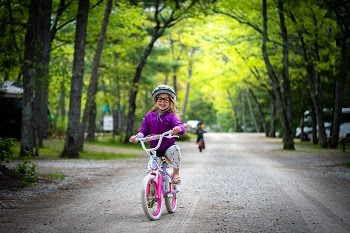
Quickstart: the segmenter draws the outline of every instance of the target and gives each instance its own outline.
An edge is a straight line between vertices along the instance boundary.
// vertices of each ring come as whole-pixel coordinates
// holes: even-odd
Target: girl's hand
[[[177,126],[173,128],[172,131],[173,134],[177,134],[177,133],[181,132],[181,127]]]
[[[135,142],[135,140],[137,136],[136,135],[132,135],[129,140],[129,142]]]

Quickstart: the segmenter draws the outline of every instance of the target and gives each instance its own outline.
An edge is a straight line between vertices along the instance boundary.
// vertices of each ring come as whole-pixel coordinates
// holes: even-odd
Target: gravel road
[[[287,152],[282,150],[281,139],[269,139],[260,134],[241,134],[207,133],[205,136],[207,148],[200,154],[193,142],[179,142],[183,156],[181,172],[182,182],[180,188],[179,205],[175,214],[168,214],[165,209],[160,220],[151,222],[145,217],[140,202],[142,180],[146,172],[147,159],[146,155],[136,159],[104,161],[62,160],[36,162],[40,172],[58,171],[70,174],[65,181],[54,184],[44,184],[16,192],[0,192],[0,232],[101,232],[105,233],[128,232],[225,232],[334,232],[341,233],[350,232],[350,169],[338,165],[345,161],[350,161],[350,153],[338,150],[313,152]]]

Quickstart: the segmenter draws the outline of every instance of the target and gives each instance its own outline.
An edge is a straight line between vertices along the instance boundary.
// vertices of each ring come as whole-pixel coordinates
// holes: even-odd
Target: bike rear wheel
[[[167,208],[168,213],[173,213],[176,211],[177,205],[177,191],[178,193],[177,186],[171,183],[169,178],[167,178],[167,188],[168,192],[165,196],[164,198],[165,202],[166,210]]]
[[[156,180],[154,175],[149,174],[144,178],[143,182],[141,198],[141,202],[143,210],[148,219],[153,220],[158,220],[160,217],[162,213],[162,191],[158,189],[158,184]]]

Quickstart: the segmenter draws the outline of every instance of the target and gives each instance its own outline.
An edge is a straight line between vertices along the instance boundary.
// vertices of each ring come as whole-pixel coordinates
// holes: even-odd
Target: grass
[[[94,142],[85,141],[85,146],[107,147],[127,149],[138,150],[142,151],[140,144],[131,143],[123,144],[123,138],[119,136],[113,138],[110,134],[104,134],[106,135],[97,138]],[[60,156],[63,150],[64,146],[64,139],[49,139],[44,141],[44,147],[40,149],[39,154],[39,159],[55,160],[62,159]],[[129,153],[115,153],[103,152],[101,149],[101,152],[95,151],[93,152],[86,149],[79,153],[80,155],[80,159],[95,160],[107,160],[122,159],[135,158],[139,156],[137,154]],[[19,157],[20,147],[20,142],[15,142],[13,149],[14,155],[10,158],[13,160],[20,160],[23,159]],[[196,137],[196,135],[188,133],[186,137],[181,135],[180,139],[185,141],[191,140]]]
[[[141,149],[140,145],[134,143],[130,143],[124,144],[120,139],[116,138],[113,139],[112,137],[106,137],[102,138],[98,138],[96,141],[90,141],[92,142],[87,141],[86,140],[84,145],[87,145],[102,146],[115,147],[129,149]]]
[[[107,160],[122,159],[135,158],[139,156],[135,154],[122,154],[116,153],[100,152],[84,151],[80,153],[80,157],[81,159],[92,160]]]
[[[39,155],[39,159],[55,160],[62,159],[60,156],[63,150],[64,146],[64,140],[54,139],[44,140],[44,147],[40,148]],[[80,159],[99,160],[119,159],[134,158],[139,156],[131,153],[124,154],[126,153],[115,153],[101,152],[96,151],[92,152],[85,149],[80,154]],[[113,147],[117,148],[130,149],[134,150],[135,149],[142,150],[141,145],[132,143],[124,144],[117,138],[113,139],[112,137],[106,137],[100,138],[94,142],[85,142],[85,145],[93,145],[99,147]],[[19,157],[20,147],[20,143],[16,141],[13,150],[13,155],[10,160],[20,160],[23,159]]]
[[[314,144],[310,141],[306,142],[296,139],[294,140],[296,151],[299,152],[321,152],[326,150],[326,148],[322,148],[319,144]]]
[[[345,167],[350,168],[350,161],[346,162],[341,163],[341,166]]]
[[[315,152],[313,153],[322,152],[328,152],[326,153],[333,152],[342,152],[342,146],[340,145],[339,144],[337,149],[323,148],[318,144],[314,144],[310,141],[301,141],[298,139],[294,139],[294,144],[295,150],[290,150],[291,152],[295,151],[296,152]],[[283,147],[283,142],[281,138],[281,141],[275,141]],[[284,151],[282,147],[281,149],[277,149],[280,151]]]
[[[63,173],[59,172],[50,172],[52,173],[44,174],[40,174],[41,177],[51,179],[49,180],[57,181],[61,181],[65,179],[65,175]]]

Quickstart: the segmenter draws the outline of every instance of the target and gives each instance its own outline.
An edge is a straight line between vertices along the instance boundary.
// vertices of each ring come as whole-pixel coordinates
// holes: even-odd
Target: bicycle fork
[[[150,174],[156,177],[154,178],[156,179],[154,179],[156,183],[157,189],[156,188],[156,193],[155,193],[157,197],[162,197],[163,195],[163,188],[165,187],[162,187],[162,180],[163,182],[162,174],[158,172],[151,172]]]

